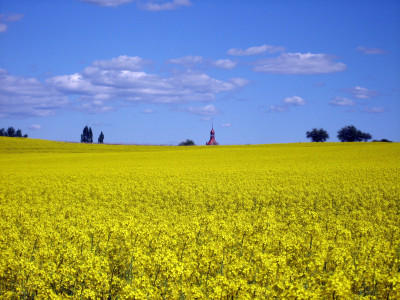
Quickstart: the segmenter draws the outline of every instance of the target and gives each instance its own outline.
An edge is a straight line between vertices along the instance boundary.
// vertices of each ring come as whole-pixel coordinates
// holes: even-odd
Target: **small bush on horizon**
[[[178,146],[195,146],[195,144],[193,140],[187,139],[184,141],[181,142],[181,144],[180,142]]]

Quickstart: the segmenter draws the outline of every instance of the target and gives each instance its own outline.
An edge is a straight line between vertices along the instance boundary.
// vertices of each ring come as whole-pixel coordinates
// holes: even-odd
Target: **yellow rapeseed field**
[[[89,145],[0,137],[0,297],[4,299],[361,299],[400,299],[400,145],[396,143],[308,143],[274,145],[186,147]]]

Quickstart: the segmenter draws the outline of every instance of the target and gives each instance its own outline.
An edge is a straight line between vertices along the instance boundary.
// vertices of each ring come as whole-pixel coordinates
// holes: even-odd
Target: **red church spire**
[[[210,134],[210,140],[205,144],[208,145],[218,145],[218,143],[215,139],[215,132],[213,128],[213,124],[212,127]]]

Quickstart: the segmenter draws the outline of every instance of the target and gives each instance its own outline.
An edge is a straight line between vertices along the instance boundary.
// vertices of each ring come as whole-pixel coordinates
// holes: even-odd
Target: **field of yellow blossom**
[[[312,143],[236,146],[201,146],[191,147],[78,144],[0,137],[0,298],[9,299],[305,299],[400,299],[400,143]]]

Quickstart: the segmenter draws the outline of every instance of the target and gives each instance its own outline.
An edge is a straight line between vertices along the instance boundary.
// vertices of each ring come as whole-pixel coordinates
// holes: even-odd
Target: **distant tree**
[[[81,135],[81,143],[86,143],[87,141],[88,130],[88,126],[85,126],[83,130],[83,133]]]
[[[89,130],[88,137],[89,141],[87,142],[92,143],[93,141],[93,135],[92,130],[89,126]]]
[[[9,127],[7,130],[7,136],[10,137],[15,137],[15,129],[13,127]]]
[[[84,143],[92,143],[93,141],[93,137],[91,128],[87,126],[85,126],[85,128],[83,130],[83,134],[81,134],[81,142]]]
[[[362,132],[358,133],[360,134],[360,139],[365,142],[366,142],[371,139],[372,139],[372,138],[371,134]]]
[[[365,142],[371,139],[372,139],[372,137],[369,133],[365,133],[357,129],[356,128],[356,127],[352,125],[341,128],[338,132],[337,138],[342,142],[350,142],[365,141]]]
[[[392,143],[392,141],[387,139],[375,140],[375,139],[371,142],[385,142]]]
[[[18,129],[15,134],[15,137],[22,137],[22,133],[21,129]]]
[[[28,138],[28,134],[24,134],[23,137],[24,138]]]
[[[306,137],[310,139],[311,139],[312,142],[325,142],[328,138],[329,140],[329,134],[324,129],[320,128],[321,129],[314,128],[313,130],[309,131],[306,132]]]
[[[195,144],[193,140],[187,139],[184,141],[181,142],[181,144],[180,142],[178,146],[194,146]]]
[[[7,136],[7,131],[3,128],[1,128],[0,131],[0,136]]]
[[[103,143],[104,139],[104,135],[103,132],[101,132],[98,139],[98,143]]]

